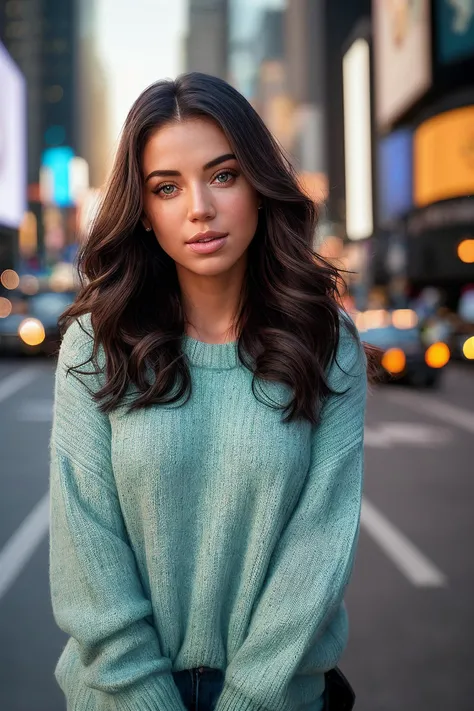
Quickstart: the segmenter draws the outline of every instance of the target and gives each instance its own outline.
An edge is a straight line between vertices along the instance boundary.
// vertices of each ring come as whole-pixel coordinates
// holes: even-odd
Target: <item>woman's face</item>
[[[151,227],[161,247],[175,261],[178,272],[185,270],[203,276],[214,276],[227,273],[245,260],[247,251],[257,228],[259,202],[257,193],[245,178],[222,130],[212,120],[196,118],[169,124],[156,131],[147,142],[142,157],[144,217],[145,228]]]

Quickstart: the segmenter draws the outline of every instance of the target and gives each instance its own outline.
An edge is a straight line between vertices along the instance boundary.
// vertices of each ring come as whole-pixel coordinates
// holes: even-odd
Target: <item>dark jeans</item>
[[[218,699],[223,688],[225,675],[223,671],[206,667],[201,667],[192,669],[174,672],[173,677],[187,711],[214,711]],[[326,686],[324,696],[324,711],[352,711],[355,700],[355,695],[349,683],[337,667],[326,674]]]
[[[201,667],[192,669],[175,672],[173,672],[173,677],[182,698],[184,705],[188,711],[214,711],[219,696],[220,696],[224,683],[224,672],[220,670],[207,667]]]

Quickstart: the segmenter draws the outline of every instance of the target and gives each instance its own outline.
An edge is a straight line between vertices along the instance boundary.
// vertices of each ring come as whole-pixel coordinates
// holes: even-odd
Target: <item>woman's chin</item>
[[[194,265],[188,270],[199,276],[217,277],[226,274],[232,270],[233,263],[229,265],[228,260],[215,258],[217,259],[206,261],[207,262],[199,265]]]
[[[216,255],[209,255],[181,264],[185,271],[204,277],[206,276],[213,277],[228,274],[234,269],[238,269],[239,267],[240,260],[235,260],[226,255]],[[180,270],[179,265],[177,265],[178,274]]]

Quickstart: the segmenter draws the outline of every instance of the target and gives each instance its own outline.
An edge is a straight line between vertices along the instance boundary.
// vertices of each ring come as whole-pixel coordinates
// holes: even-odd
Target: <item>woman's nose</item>
[[[188,210],[188,216],[191,221],[202,221],[212,219],[215,215],[215,206],[214,206],[210,190],[208,188],[199,186],[200,187],[194,187],[190,192],[190,200]]]

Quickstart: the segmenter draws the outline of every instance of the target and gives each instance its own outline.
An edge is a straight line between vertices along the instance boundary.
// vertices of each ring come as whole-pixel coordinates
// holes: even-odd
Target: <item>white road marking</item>
[[[422,447],[443,446],[450,443],[453,438],[452,432],[448,429],[419,423],[407,422],[382,422],[375,425],[366,425],[364,441],[366,446],[376,448],[389,448],[401,444]]]
[[[39,369],[32,367],[28,367],[15,372],[0,381],[0,402],[5,400],[19,390],[26,386],[36,378],[39,374]]]
[[[12,536],[0,552],[0,599],[5,595],[47,533],[49,526],[49,492],[39,502]]]
[[[447,585],[447,577],[389,521],[364,497],[362,504],[361,525],[412,584],[418,587],[443,587]],[[6,593],[28,562],[48,531],[49,525],[49,494],[46,494],[36,506],[0,552],[0,600]]]
[[[414,546],[404,534],[400,531],[364,497],[362,504],[361,525],[391,560],[413,585],[419,587],[443,587],[447,585],[447,578],[423,553]]]
[[[53,401],[50,399],[41,399],[35,400],[33,399],[23,402],[17,411],[17,420],[24,422],[49,422],[52,420],[53,412]]]
[[[387,395],[388,399],[397,404],[408,407],[416,412],[419,412],[441,420],[445,423],[448,422],[471,433],[474,433],[474,413],[466,409],[449,404],[438,398],[431,396],[423,396],[413,393],[404,392],[402,393],[390,393]]]

